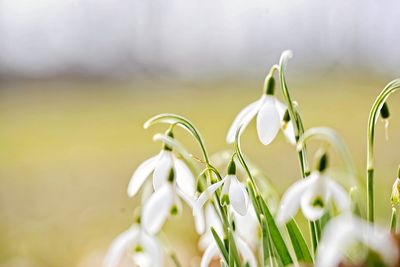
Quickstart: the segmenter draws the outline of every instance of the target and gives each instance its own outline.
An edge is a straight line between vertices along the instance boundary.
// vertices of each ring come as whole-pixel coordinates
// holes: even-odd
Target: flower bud
[[[398,172],[398,176],[395,181],[392,188],[391,201],[392,206],[395,206],[399,204],[400,200],[400,166],[399,167]]]

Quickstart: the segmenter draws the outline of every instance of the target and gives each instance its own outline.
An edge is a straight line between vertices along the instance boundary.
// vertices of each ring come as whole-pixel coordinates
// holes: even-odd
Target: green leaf
[[[287,230],[293,247],[298,261],[301,262],[313,263],[313,260],[306,242],[303,235],[300,230],[295,220],[294,219],[289,222],[286,225]]]
[[[238,253],[238,252],[233,235],[233,233],[231,229],[228,230],[229,240],[229,254],[230,258],[229,261],[229,265],[230,267],[234,267],[234,264],[231,264],[231,259],[236,265],[237,266],[241,266],[240,261],[240,257]]]
[[[257,195],[257,199],[265,217],[268,227],[270,235],[270,236],[276,249],[276,251],[283,265],[286,266],[292,264],[293,262],[288,249],[281,234],[271,213],[267,205],[262,197],[258,196]]]
[[[226,263],[230,262],[229,261],[229,254],[220,238],[213,227],[211,227],[211,231],[213,236],[220,251]]]
[[[263,253],[263,266],[268,266],[268,260],[271,259],[272,255],[273,255],[270,244],[270,237],[268,231],[268,226],[264,216],[262,215],[261,214],[261,219],[262,235]]]

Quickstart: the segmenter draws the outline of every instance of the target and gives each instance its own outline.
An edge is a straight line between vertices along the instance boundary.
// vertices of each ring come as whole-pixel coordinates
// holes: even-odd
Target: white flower
[[[128,195],[131,197],[135,196],[151,173],[153,173],[153,184],[154,190],[160,189],[167,181],[170,169],[173,168],[175,173],[177,185],[183,192],[193,197],[195,193],[195,180],[192,173],[183,160],[177,158],[170,149],[163,149],[159,154],[143,162],[135,171],[128,185]]]
[[[392,238],[390,232],[384,229],[376,227],[361,219],[350,214],[345,214],[335,218],[329,222],[324,231],[318,249],[315,266],[320,267],[335,267],[339,265],[351,251],[352,247],[360,243],[361,243],[378,254],[383,262],[389,266],[395,266],[399,256],[399,252],[396,243]],[[360,254],[360,248],[357,248],[356,253]],[[361,261],[366,259],[357,259]],[[356,263],[357,265],[363,262],[360,262]]]
[[[254,208],[252,202],[250,202],[247,214],[243,216],[234,211],[233,210],[235,225],[235,232],[253,248],[257,248],[260,240],[260,231],[261,231],[259,222]]]
[[[235,174],[227,174],[222,180],[215,183],[208,187],[199,197],[196,203],[196,208],[192,211],[194,211],[194,216],[197,216],[197,211],[202,208],[208,199],[212,197],[213,193],[220,187],[222,186],[221,199],[222,204],[231,204],[232,208],[238,213],[243,216],[247,213],[248,206],[249,201],[247,192],[244,186],[238,180]]]
[[[314,171],[306,178],[298,181],[291,186],[289,188],[283,196],[279,209],[277,219],[278,223],[283,224],[289,221],[296,213],[299,207],[301,207],[303,213],[306,218],[312,221],[316,220],[322,217],[331,201],[335,202],[338,209],[342,211],[346,211],[350,209],[350,201],[346,192],[339,184],[334,181],[324,172]]]
[[[122,233],[113,241],[105,258],[103,267],[116,267],[125,256],[129,256],[135,264],[141,267],[159,267],[163,266],[163,252],[158,240],[141,229],[139,225],[134,225],[129,229]]]
[[[281,128],[288,141],[292,144],[296,144],[294,128],[287,111],[287,106],[277,99],[275,96],[271,95],[263,94],[261,98],[242,109],[233,122],[228,132],[226,139],[227,143],[234,143],[236,132],[241,126],[241,130],[244,130],[253,118],[257,115],[257,130],[260,141],[265,145],[270,144],[274,139]]]
[[[141,220],[144,228],[148,233],[153,234],[157,233],[162,227],[169,216],[174,215],[182,210],[181,198],[191,207],[195,209],[195,199],[184,192],[179,188],[175,182],[174,168],[171,168],[166,182],[151,195],[144,205],[143,209],[142,218]],[[197,232],[201,233],[204,232],[204,219],[201,218],[202,214],[197,214],[198,218],[195,221]]]
[[[252,251],[246,242],[241,239],[238,235],[234,235],[235,242],[239,253],[242,257],[243,258],[243,262],[248,262],[250,266],[251,267],[257,267],[257,262],[255,257]],[[202,257],[201,263],[200,267],[208,267],[210,264],[213,258],[217,257],[221,257],[220,251],[219,250],[214,240],[207,248],[204,253]]]

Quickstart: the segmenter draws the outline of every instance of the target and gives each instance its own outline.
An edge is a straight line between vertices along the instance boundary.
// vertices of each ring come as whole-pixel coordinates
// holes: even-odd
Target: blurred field
[[[242,107],[260,96],[262,79],[237,80],[196,83],[161,80],[142,82],[48,82],[2,83],[0,94],[0,267],[79,267],[100,266],[103,255],[114,236],[130,226],[136,201],[127,198],[126,188],[132,172],[140,162],[158,152],[160,145],[152,142],[152,135],[166,128],[160,127],[144,131],[141,124],[154,114],[165,112],[178,113],[191,119],[201,131],[210,152],[231,148],[224,143],[226,132],[233,118]],[[315,77],[307,79],[290,78],[289,83],[294,98],[298,101],[306,128],[322,125],[332,127],[340,133],[350,148],[362,182],[364,173],[366,144],[366,127],[368,112],[377,94],[389,80],[361,76],[350,79],[332,75]],[[382,123],[378,123],[376,141],[377,175],[377,213],[380,221],[385,224],[389,219],[390,206],[389,201],[391,186],[396,174],[400,158],[398,153],[400,128],[398,96],[394,96],[389,102],[392,114],[389,132],[390,139],[386,143]],[[248,156],[260,165],[271,177],[280,193],[299,176],[297,159],[292,147],[285,142],[281,135],[271,146],[265,147],[258,143],[253,124],[243,137],[243,146]],[[179,257],[185,262],[198,253],[193,241],[197,238],[190,223],[184,223],[190,220],[190,213],[187,209],[182,218],[177,218],[167,225],[167,233],[178,235],[173,244],[178,250]],[[181,131],[175,134],[195,153],[199,150],[185,132]]]

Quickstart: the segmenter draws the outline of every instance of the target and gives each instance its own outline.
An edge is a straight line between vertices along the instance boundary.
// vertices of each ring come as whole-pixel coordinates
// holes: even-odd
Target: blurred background
[[[108,246],[115,236],[130,226],[137,200],[128,198],[126,192],[128,182],[138,163],[159,152],[160,144],[152,143],[152,134],[166,130],[161,126],[148,130],[142,129],[143,122],[154,114],[165,112],[178,113],[191,119],[201,130],[210,152],[233,148],[224,143],[228,127],[239,110],[260,96],[264,78],[271,65],[278,62],[280,54],[285,49],[292,49],[295,55],[288,67],[288,83],[293,96],[299,104],[306,128],[317,126],[331,126],[343,137],[350,149],[358,171],[360,181],[364,181],[366,150],[366,128],[369,109],[380,90],[391,80],[399,76],[400,68],[399,2],[363,0],[329,2],[304,0],[292,1],[252,0],[248,1],[230,0],[147,0],[0,0],[0,267],[79,267],[100,266]],[[397,174],[400,121],[396,118],[400,110],[398,95],[388,101],[392,114],[389,131],[389,141],[385,140],[383,123],[378,122],[376,139],[378,222],[389,222],[391,186]],[[295,150],[281,136],[268,147],[260,145],[252,124],[244,136],[243,143],[246,154],[270,176],[279,193],[300,176]],[[191,213],[187,208],[181,216],[166,224],[166,232],[185,266],[196,266],[200,255],[195,243],[197,239],[191,223]],[[195,154],[200,155],[197,147],[184,131],[175,134]],[[340,170],[343,166],[334,157],[334,167]]]

